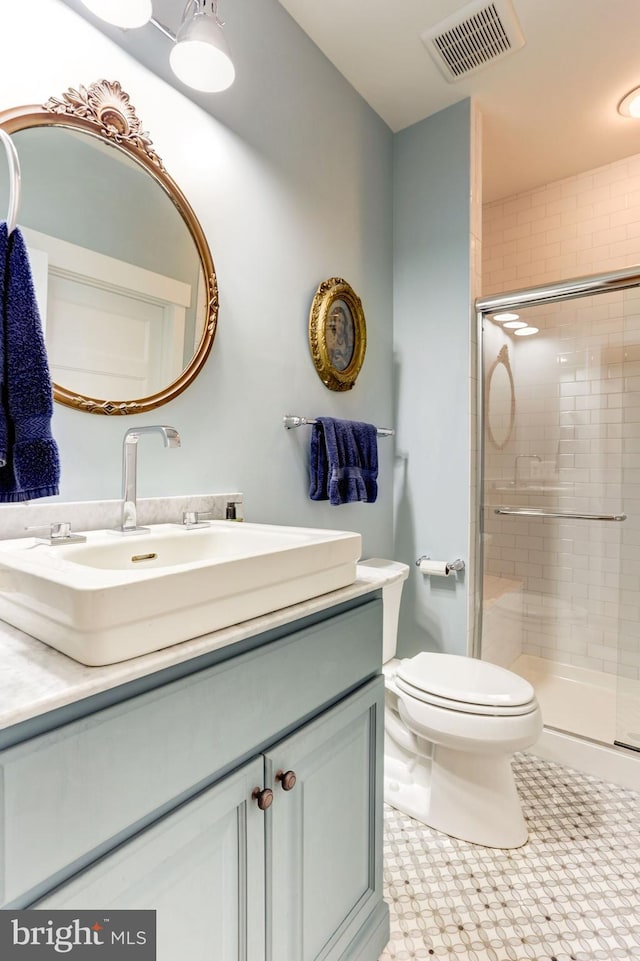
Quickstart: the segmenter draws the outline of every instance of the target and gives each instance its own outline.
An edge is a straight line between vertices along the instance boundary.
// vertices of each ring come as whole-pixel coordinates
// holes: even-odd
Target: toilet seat
[[[534,689],[527,681],[510,671],[479,659],[447,654],[423,652],[414,657],[400,662],[396,671],[395,680],[398,690],[413,698],[431,705],[462,713],[490,716],[519,716],[538,710]]]

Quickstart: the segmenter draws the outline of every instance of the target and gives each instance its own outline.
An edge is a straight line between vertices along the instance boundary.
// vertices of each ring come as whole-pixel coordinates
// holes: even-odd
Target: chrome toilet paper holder
[[[446,574],[463,571],[465,568],[465,564],[464,560],[458,558],[450,562],[445,562]],[[421,555],[415,562],[417,567],[420,568],[422,561],[428,561],[433,559],[428,555]],[[428,576],[429,576],[429,572],[425,572]]]

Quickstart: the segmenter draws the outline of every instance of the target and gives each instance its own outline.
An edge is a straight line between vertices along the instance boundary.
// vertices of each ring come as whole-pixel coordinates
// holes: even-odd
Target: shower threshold
[[[617,741],[636,748],[640,745],[640,681],[628,679],[531,655],[521,655],[509,668],[533,684],[540,705],[545,726],[609,745]]]

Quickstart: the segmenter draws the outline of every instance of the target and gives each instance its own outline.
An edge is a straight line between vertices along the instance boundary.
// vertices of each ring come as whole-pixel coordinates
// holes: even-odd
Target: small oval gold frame
[[[341,278],[334,277],[324,281],[319,285],[312,302],[309,319],[309,342],[314,365],[322,381],[330,390],[343,391],[352,389],[363,364],[366,350],[366,326],[364,313],[361,301],[347,281]],[[335,346],[335,309],[339,302],[347,308],[350,316],[349,333],[353,340],[349,347],[348,361],[344,367],[337,360],[337,350]]]

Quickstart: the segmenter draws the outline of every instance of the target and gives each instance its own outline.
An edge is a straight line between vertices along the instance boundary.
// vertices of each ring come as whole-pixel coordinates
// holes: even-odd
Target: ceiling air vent
[[[490,2],[474,0],[449,17],[423,33],[420,38],[447,81],[453,82],[463,78],[507,56],[524,46],[525,41],[510,0],[494,0]]]

